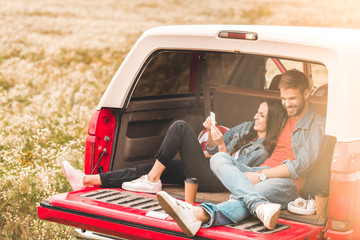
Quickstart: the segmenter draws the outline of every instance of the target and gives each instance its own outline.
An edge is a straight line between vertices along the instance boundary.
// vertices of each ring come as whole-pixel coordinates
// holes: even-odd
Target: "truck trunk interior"
[[[205,116],[210,110],[216,113],[216,120],[218,124],[231,128],[243,122],[252,120],[260,103],[265,99],[281,99],[277,86],[265,90],[265,63],[267,58],[259,56],[234,55],[226,54],[216,56],[216,53],[206,53],[207,64],[203,53],[179,52],[161,52],[154,56],[144,71],[125,111],[120,114],[120,126],[118,134],[114,160],[110,169],[116,170],[128,167],[132,167],[138,164],[155,162],[154,156],[172,122],[176,120],[184,120],[188,122],[196,134],[200,133]],[[228,68],[232,71],[225,71],[223,83],[219,85],[214,84],[208,71],[226,60],[235,62]],[[230,193],[226,192],[221,193],[197,192],[197,202],[209,202],[218,203],[228,200]],[[315,215],[306,216],[293,214],[285,209],[280,216],[284,218],[312,224],[324,225],[325,218],[317,219]],[[321,165],[314,168],[325,167],[330,172],[331,153],[334,147],[334,140],[332,139],[324,143]],[[163,189],[179,199],[184,199],[184,188],[182,184],[164,183]],[[311,101],[317,112],[326,116],[327,96],[311,96]],[[186,93],[174,94],[169,90],[169,95],[158,95],[153,88],[174,89],[172,88],[186,88]],[[151,86],[155,75],[164,80],[159,81],[165,86]],[[167,78],[173,79],[175,74],[179,77],[166,85]],[[308,198],[310,193],[306,192],[304,198]],[[323,177],[329,178],[330,174],[325,174]],[[328,185],[320,187],[328,189]],[[170,68],[169,64],[177,66]],[[143,96],[147,94],[155,96]],[[182,87],[184,81],[187,83]],[[175,158],[179,159],[179,154]]]

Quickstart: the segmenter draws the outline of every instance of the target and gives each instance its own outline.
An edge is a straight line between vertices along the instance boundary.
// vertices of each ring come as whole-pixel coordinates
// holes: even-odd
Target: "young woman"
[[[210,169],[209,161],[206,157],[195,134],[187,123],[183,121],[176,121],[170,127],[155,157],[155,163],[150,165],[145,164],[139,165],[134,168],[128,168],[110,172],[93,175],[85,175],[80,171],[75,169],[66,161],[62,162],[62,168],[73,190],[79,190],[91,185],[101,185],[101,187],[110,187],[117,188],[121,187],[126,190],[151,193],[155,193],[161,190],[162,186],[162,180],[167,183],[166,171],[177,152],[180,152],[181,165],[184,175],[179,173],[174,182],[183,183],[185,178],[194,177],[198,179],[199,186],[197,190],[212,192],[223,191],[227,190]],[[253,121],[241,123],[228,131],[223,135],[217,128],[212,127],[212,121],[209,116],[202,125],[208,130],[207,152],[211,155],[220,152],[225,152],[238,161],[249,166],[257,166],[264,162],[271,154],[276,144],[277,139],[283,127],[283,124],[286,117],[286,113],[279,100],[266,100],[261,103]]]

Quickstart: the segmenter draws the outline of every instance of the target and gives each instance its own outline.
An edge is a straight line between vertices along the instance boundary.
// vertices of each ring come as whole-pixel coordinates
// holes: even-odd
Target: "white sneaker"
[[[191,237],[195,235],[198,231],[201,225],[201,221],[197,220],[193,212],[193,206],[190,204],[183,201],[177,200],[164,191],[157,192],[157,198],[160,205],[166,213],[168,213],[176,222],[182,230],[186,235]]]
[[[268,229],[274,229],[276,226],[278,219],[280,215],[281,210],[281,206],[280,204],[268,203],[264,203],[259,205],[256,207],[256,214],[259,219],[263,222],[264,226]]]
[[[162,190],[162,185],[161,180],[155,183],[150,182],[148,179],[147,175],[143,175],[143,176],[130,182],[125,182],[122,184],[122,188],[129,191],[133,191],[149,193],[156,193]]]
[[[68,161],[63,161],[61,162],[62,170],[65,175],[73,190],[76,191],[80,190],[85,188],[85,186],[83,184],[83,179],[85,174],[80,170],[78,170],[72,167]]]

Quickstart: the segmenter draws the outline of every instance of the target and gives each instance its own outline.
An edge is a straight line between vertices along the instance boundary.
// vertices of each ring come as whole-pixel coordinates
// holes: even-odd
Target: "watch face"
[[[266,180],[266,175],[264,173],[260,173],[259,176],[260,180],[262,181]]]

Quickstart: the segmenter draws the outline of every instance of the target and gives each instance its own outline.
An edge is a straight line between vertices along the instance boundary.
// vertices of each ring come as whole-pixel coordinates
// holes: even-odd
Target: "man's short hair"
[[[279,88],[286,88],[284,89],[295,88],[300,89],[301,92],[303,92],[307,89],[310,89],[310,84],[308,79],[304,73],[296,69],[291,69],[282,74],[279,84]]]

